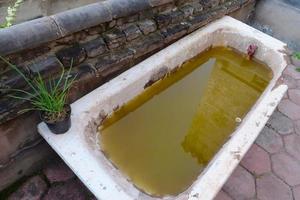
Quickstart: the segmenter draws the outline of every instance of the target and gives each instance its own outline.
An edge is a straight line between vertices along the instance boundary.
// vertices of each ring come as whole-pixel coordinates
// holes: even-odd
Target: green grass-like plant
[[[6,28],[12,26],[16,18],[16,14],[20,6],[23,2],[25,0],[16,0],[13,6],[9,6],[7,9],[7,16],[5,18],[5,22],[2,24],[0,24],[0,28]]]
[[[56,121],[62,119],[66,116],[65,106],[67,98],[68,93],[70,89],[76,78],[76,76],[71,76],[72,63],[68,71],[65,70],[61,63],[62,71],[58,79],[52,78],[46,82],[38,72],[37,76],[31,80],[17,67],[9,62],[7,60],[0,56],[1,61],[2,60],[19,74],[20,74],[30,88],[31,92],[19,89],[9,89],[12,91],[16,92],[16,95],[7,95],[10,97],[20,100],[25,100],[31,103],[32,107],[27,109],[23,109],[21,112],[23,113],[32,110],[36,110],[46,114],[48,120],[52,121]]]

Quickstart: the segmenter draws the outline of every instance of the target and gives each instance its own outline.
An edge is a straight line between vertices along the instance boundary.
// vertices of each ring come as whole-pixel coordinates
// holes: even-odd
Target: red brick
[[[283,152],[272,156],[271,159],[274,173],[286,183],[290,185],[291,186],[295,186],[300,184],[300,162],[299,162],[285,152]]]
[[[293,200],[292,192],[291,191],[289,187],[282,181],[276,177],[272,174],[266,174],[256,179],[258,180],[256,181],[257,185],[257,196],[259,200]]]
[[[247,153],[241,162],[242,167],[243,166],[251,172],[257,175],[260,175],[267,172],[271,171],[271,162],[268,153],[260,147],[258,145],[254,144]]]
[[[280,111],[288,117],[293,120],[297,120],[300,119],[300,106],[299,106],[291,101],[287,99],[281,101],[278,107],[279,111]]]
[[[234,199],[242,200],[246,199],[250,199],[254,197],[255,195],[255,186],[254,177],[247,171],[242,167],[240,166],[239,165],[225,184],[223,188],[224,191]]]

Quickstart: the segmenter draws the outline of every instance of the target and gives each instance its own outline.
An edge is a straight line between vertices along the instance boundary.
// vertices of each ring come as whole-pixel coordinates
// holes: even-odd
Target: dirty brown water
[[[272,73],[270,69],[261,63],[250,61],[240,54],[228,48],[219,47],[208,50],[187,62],[175,72],[149,87],[145,91],[112,114],[99,128],[101,133],[100,138],[101,149],[116,167],[138,188],[148,194],[155,196],[177,195],[191,186],[201,172],[238,126],[237,118],[243,119],[267,86],[272,77]]]

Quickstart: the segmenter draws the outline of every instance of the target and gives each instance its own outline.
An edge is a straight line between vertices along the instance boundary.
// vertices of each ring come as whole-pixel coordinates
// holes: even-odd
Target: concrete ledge
[[[34,48],[44,43],[52,41],[60,38],[75,32],[89,28],[105,22],[108,22],[116,18],[123,17],[160,5],[175,1],[173,0],[166,0],[162,1],[152,0],[106,0],[108,1],[91,4],[85,6],[60,13],[47,17],[40,18],[13,26],[9,28],[0,29],[0,54],[3,56],[29,48]]]

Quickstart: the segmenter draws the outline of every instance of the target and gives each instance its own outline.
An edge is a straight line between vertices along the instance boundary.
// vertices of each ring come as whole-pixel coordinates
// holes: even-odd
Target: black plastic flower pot
[[[52,122],[50,122],[46,119],[45,118],[46,113],[41,112],[40,115],[41,118],[43,122],[45,122],[50,130],[55,134],[63,134],[67,132],[70,129],[71,125],[71,109],[70,105],[65,105],[66,112],[67,114],[65,118],[58,121]]]

